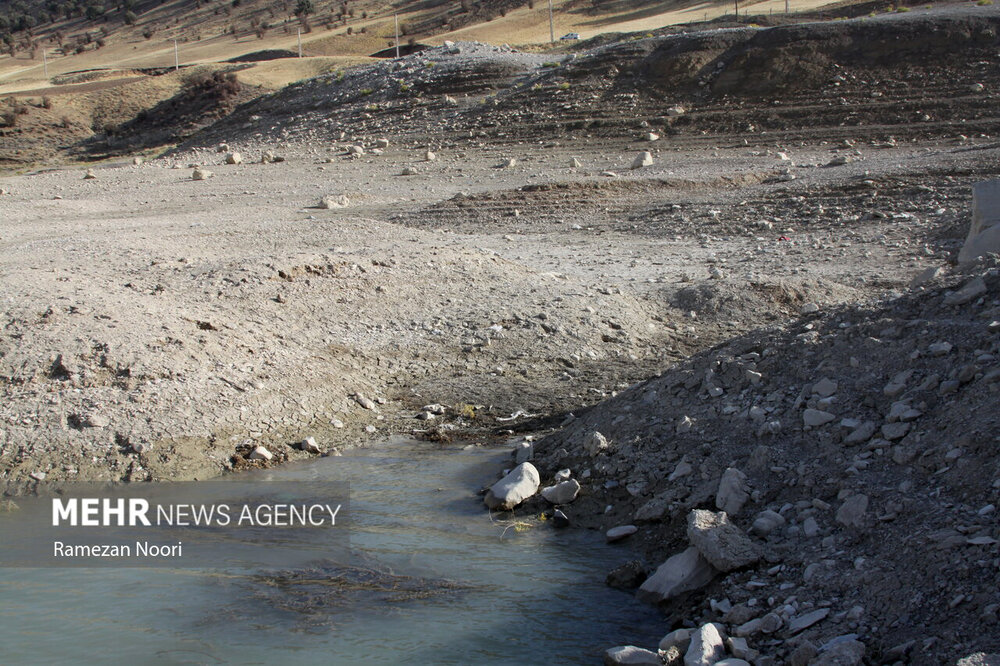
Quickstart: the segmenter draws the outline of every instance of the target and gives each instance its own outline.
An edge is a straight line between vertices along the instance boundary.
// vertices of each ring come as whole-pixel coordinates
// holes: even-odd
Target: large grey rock
[[[1000,653],[987,654],[982,652],[979,652],[958,660],[955,666],[1000,666]]]
[[[662,666],[662,662],[656,652],[629,645],[630,646],[620,646],[608,649],[605,653],[604,662],[606,666],[628,665],[645,666]]]
[[[749,494],[746,488],[746,475],[734,468],[727,468],[721,478],[716,497],[715,506],[731,516],[737,515],[749,498]]]
[[[820,410],[809,408],[803,411],[803,421],[805,426],[814,427],[819,427],[836,419],[836,415]]]
[[[765,537],[779,527],[784,526],[786,522],[783,516],[776,512],[771,510],[765,510],[760,513],[754,521],[750,529],[751,534],[761,537]]]
[[[717,572],[700,553],[697,548],[691,547],[669,558],[641,585],[637,593],[637,598],[642,602],[657,603],[702,587],[710,582]]]
[[[987,293],[988,289],[982,277],[976,277],[969,281],[958,290],[947,295],[943,300],[944,305],[964,305]],[[1000,227],[995,228],[1000,229]]]
[[[964,244],[958,255],[958,260],[960,264],[968,263],[988,253],[1000,253],[1000,180],[992,180],[974,184],[973,189],[973,215],[968,235]]]
[[[864,657],[865,647],[863,643],[852,639],[834,641],[830,647],[809,662],[809,666],[857,666],[861,664]]]
[[[502,479],[493,485],[484,497],[485,504],[491,509],[501,509],[508,510],[513,508],[537,492],[540,482],[540,476],[537,469],[529,462],[523,462]]]
[[[741,568],[757,562],[762,557],[762,551],[740,528],[731,522],[725,512],[714,512],[696,509],[689,512],[687,534],[690,542],[712,566],[724,572]]]
[[[556,505],[568,504],[575,500],[581,488],[580,484],[574,479],[572,479],[544,488],[541,492],[542,496],[549,502]]]
[[[634,525],[624,525],[611,528],[606,533],[606,539],[608,543],[613,543],[626,538],[631,535],[636,533],[639,529]]]
[[[725,650],[724,639],[714,624],[709,623],[702,626],[692,633],[689,646],[684,657],[684,666],[713,666],[725,657]]]

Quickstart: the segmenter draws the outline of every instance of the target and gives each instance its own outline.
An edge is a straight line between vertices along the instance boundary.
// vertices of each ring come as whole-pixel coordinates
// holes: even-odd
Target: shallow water
[[[412,594],[405,578],[401,593],[340,586],[313,585],[270,585],[252,572],[150,569],[0,569],[0,661],[6,664],[75,663],[212,664],[493,664],[600,663],[603,649],[625,643],[653,646],[666,630],[662,619],[654,609],[604,585],[606,571],[632,556],[625,547],[604,545],[598,532],[540,528],[517,531],[491,521],[473,490],[495,478],[495,472],[508,461],[507,452],[410,442],[394,443],[270,471],[267,476],[284,480],[348,479],[350,483],[350,540],[354,564],[421,579],[412,588],[427,594]]]

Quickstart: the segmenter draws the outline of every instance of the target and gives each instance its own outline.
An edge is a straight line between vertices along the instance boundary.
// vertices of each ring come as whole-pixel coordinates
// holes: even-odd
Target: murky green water
[[[472,491],[493,479],[497,469],[507,461],[506,452],[403,442],[268,472],[281,479],[349,479],[351,486],[351,545],[355,556],[344,571],[331,562],[330,570],[278,581],[248,572],[147,569],[0,569],[0,663],[14,664],[484,664],[600,663],[603,649],[619,644],[655,645],[665,628],[656,611],[602,584],[608,569],[631,557],[625,548],[605,546],[596,532],[542,528],[518,532],[493,523]]]

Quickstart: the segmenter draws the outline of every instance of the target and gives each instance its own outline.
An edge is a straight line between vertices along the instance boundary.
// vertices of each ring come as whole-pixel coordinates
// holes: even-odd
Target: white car
[[[568,33],[560,38],[561,41],[576,40],[580,40],[580,35],[577,33]]]

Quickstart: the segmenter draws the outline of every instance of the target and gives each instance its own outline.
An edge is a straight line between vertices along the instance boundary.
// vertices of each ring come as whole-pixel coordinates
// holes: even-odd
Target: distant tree
[[[312,0],[299,0],[295,10],[295,15],[300,17],[309,15],[315,13],[315,6]]]
[[[125,24],[130,25],[134,25],[137,19],[137,17],[135,13],[131,11],[126,11],[123,17]]]

